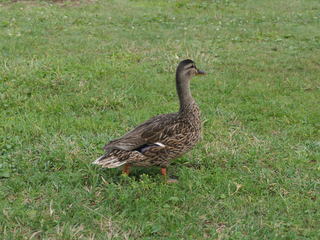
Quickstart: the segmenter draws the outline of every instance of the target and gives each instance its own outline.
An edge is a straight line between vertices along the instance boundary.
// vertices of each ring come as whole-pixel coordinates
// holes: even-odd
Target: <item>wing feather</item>
[[[162,134],[170,134],[170,131],[167,130],[171,128],[169,127],[174,124],[174,121],[177,115],[175,112],[170,114],[164,114],[156,116],[141,124],[120,138],[114,140],[105,145],[104,149],[108,152],[114,149],[124,150],[129,151],[136,149],[143,145],[147,144],[151,144],[160,141]]]

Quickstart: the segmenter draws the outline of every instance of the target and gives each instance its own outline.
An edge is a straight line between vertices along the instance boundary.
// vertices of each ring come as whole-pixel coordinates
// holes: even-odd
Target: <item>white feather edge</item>
[[[108,158],[107,156],[107,158],[103,155],[97,159],[91,163],[93,164],[100,165],[107,168],[113,168],[118,167],[126,163],[126,161],[120,162],[118,158],[114,157]],[[107,160],[105,161],[101,161],[100,163],[100,160],[104,159],[104,158],[106,159]]]
[[[153,143],[161,147],[165,147],[165,145],[159,142],[155,142],[157,143]]]
[[[92,164],[95,164],[100,165],[99,161],[105,157],[104,155],[100,156],[99,158],[92,162]]]

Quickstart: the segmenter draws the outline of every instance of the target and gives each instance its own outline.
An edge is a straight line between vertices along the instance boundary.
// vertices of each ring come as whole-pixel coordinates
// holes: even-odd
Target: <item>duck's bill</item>
[[[208,74],[204,71],[197,69],[197,74],[195,75],[205,75]]]

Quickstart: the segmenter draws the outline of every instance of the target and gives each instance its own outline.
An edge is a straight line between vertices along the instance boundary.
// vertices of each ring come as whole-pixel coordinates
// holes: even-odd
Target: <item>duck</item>
[[[194,61],[189,58],[180,62],[176,70],[176,89],[180,106],[178,112],[158,115],[144,122],[122,136],[107,143],[104,147],[105,153],[92,163],[98,165],[104,168],[115,168],[123,166],[122,170],[123,174],[129,175],[131,166],[136,166],[145,167],[156,166],[161,168],[161,174],[167,178],[167,169],[171,161],[181,156],[193,148],[200,139],[201,135],[201,126],[200,109],[191,94],[190,87],[190,81],[195,76],[207,74],[203,71],[198,69]]]

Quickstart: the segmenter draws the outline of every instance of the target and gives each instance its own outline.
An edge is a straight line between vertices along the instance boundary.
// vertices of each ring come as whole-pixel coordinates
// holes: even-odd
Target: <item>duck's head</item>
[[[198,69],[193,61],[189,59],[187,59],[180,62],[177,68],[176,74],[182,76],[189,78],[198,75],[203,75],[207,74],[203,71]]]

